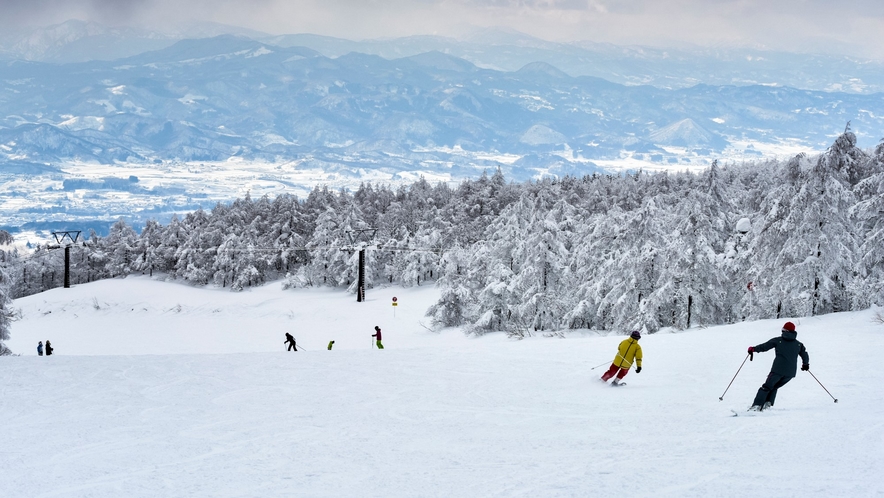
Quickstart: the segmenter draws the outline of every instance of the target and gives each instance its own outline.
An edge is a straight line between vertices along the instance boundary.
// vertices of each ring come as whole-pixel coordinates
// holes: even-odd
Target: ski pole
[[[590,370],[593,370],[600,367],[604,366],[608,364],[608,362],[606,362],[591,368]],[[623,356],[618,353],[617,356],[619,358],[622,360],[625,360],[625,358],[623,358]]]
[[[729,389],[736,377],[739,373],[745,363],[750,357],[751,353],[748,353],[746,357],[741,364],[731,381],[728,385],[724,392],[719,398],[720,401],[722,401],[724,396]]]
[[[811,375],[818,383],[829,395],[833,399],[836,404],[838,401],[822,384],[809,369],[807,370]]]

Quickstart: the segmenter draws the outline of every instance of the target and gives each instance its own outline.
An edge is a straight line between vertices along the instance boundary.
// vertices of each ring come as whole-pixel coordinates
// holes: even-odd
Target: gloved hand
[[[801,368],[802,371],[809,371],[809,364],[803,364]]]
[[[642,369],[641,365],[640,367],[639,365],[636,369],[636,373],[640,373]]]
[[[748,351],[746,351],[750,354],[754,352],[754,348],[755,347],[752,346],[748,347]]]

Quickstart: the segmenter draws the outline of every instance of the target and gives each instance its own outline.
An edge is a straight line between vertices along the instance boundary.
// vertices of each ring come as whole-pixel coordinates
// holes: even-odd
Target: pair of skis
[[[624,382],[617,382],[609,384],[612,387],[618,387],[624,386],[628,385]],[[600,381],[604,383],[607,383],[607,381],[600,378],[599,379]]]
[[[748,410],[744,412],[738,412],[737,410],[731,409],[732,414],[733,417],[746,416],[758,416],[762,414],[763,413],[765,413],[769,410],[759,411]]]

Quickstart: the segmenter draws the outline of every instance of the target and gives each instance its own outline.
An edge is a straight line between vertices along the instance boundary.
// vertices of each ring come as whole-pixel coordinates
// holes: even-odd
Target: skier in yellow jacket
[[[622,380],[628,372],[634,360],[636,364],[636,373],[640,373],[642,368],[642,350],[638,342],[642,335],[637,331],[633,331],[628,338],[622,341],[619,345],[617,354],[611,366],[600,379],[604,382],[606,382],[616,375],[611,386],[626,385]]]

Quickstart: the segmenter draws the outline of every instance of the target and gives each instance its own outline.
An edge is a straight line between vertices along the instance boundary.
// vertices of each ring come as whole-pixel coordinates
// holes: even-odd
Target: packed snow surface
[[[884,348],[884,326],[873,319],[880,309],[810,318],[788,318],[648,335],[640,339],[645,355],[642,374],[629,373],[626,387],[612,389],[598,380],[624,336],[571,331],[562,338],[537,335],[520,341],[500,334],[466,338],[459,330],[429,331],[423,312],[439,295],[431,287],[370,289],[365,303],[356,303],[354,295],[332,290],[284,290],[276,283],[238,293],[130,277],[53,290],[15,301],[22,315],[13,325],[10,347],[22,356],[0,357],[0,496],[470,496],[799,496],[881,496],[884,492],[884,370],[877,365],[876,353]],[[780,390],[775,409],[751,417],[745,410],[771,367],[772,351],[745,362],[722,402],[718,400],[746,357],[746,348],[777,336],[785,319],[798,323],[798,337],[808,348],[812,372],[838,400],[837,404],[806,371]],[[56,350],[52,357],[36,357],[37,342],[49,338]],[[284,332],[292,333],[304,351],[285,352]],[[382,327],[385,350],[373,349],[373,326]]]

